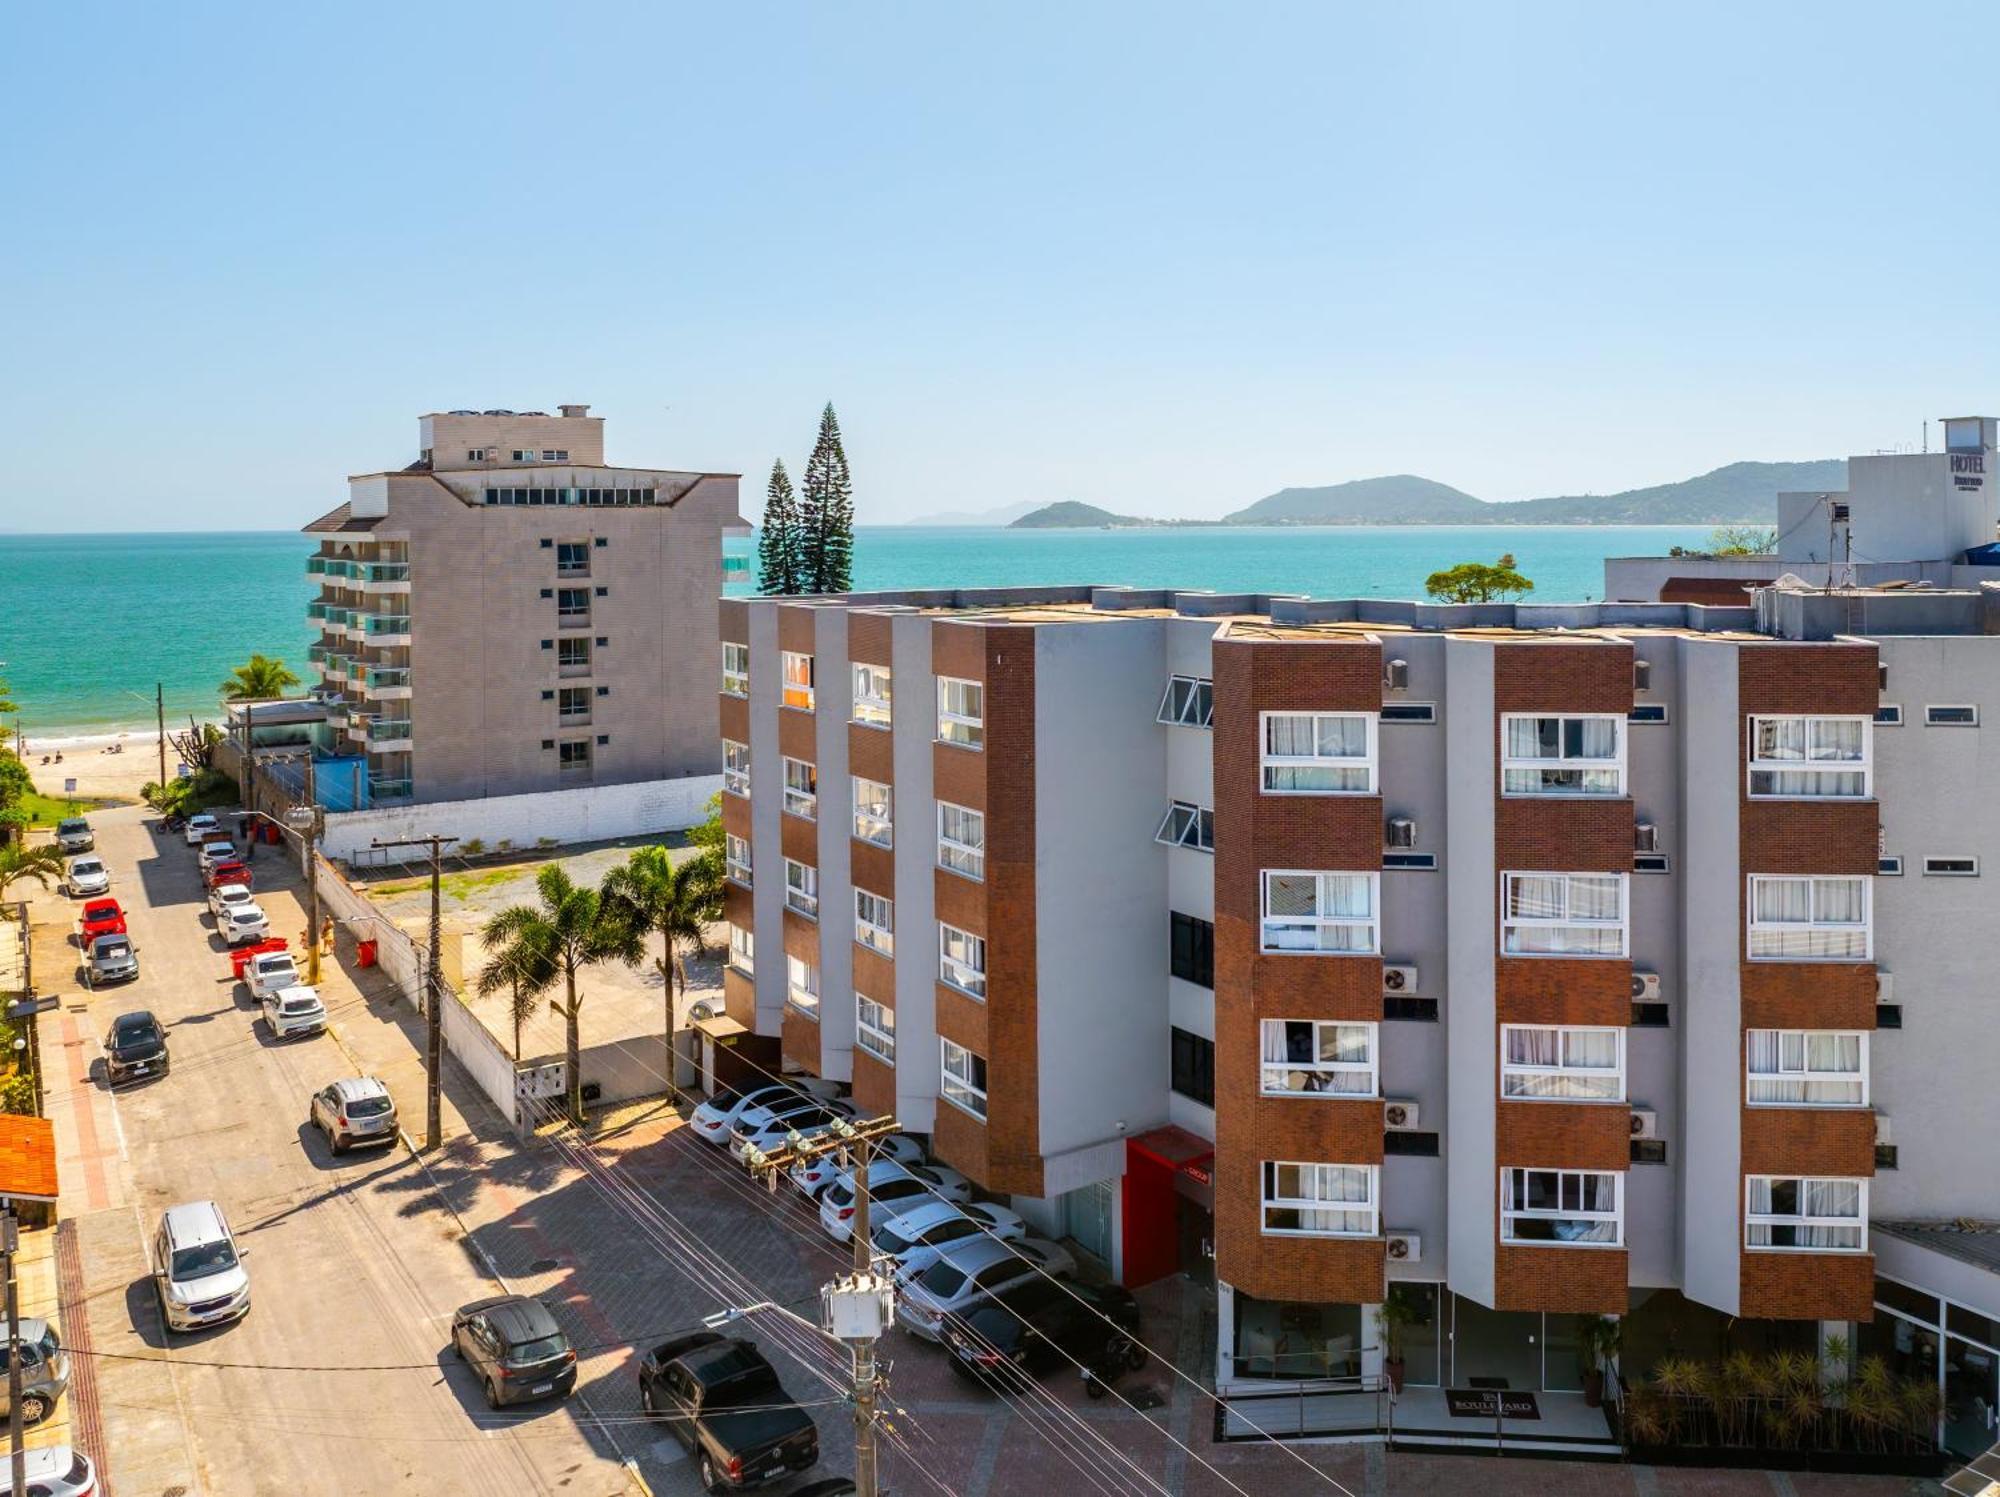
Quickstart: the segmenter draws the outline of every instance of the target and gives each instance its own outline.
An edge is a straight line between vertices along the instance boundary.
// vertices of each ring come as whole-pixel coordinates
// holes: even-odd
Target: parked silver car
[[[65,891],[71,898],[78,898],[107,895],[110,891],[111,881],[108,867],[101,858],[94,855],[74,857],[67,866],[64,882]]]
[[[165,1212],[151,1242],[152,1275],[168,1332],[189,1332],[241,1318],[250,1309],[250,1281],[220,1206],[210,1200],[176,1205]]]
[[[383,1082],[373,1076],[361,1076],[339,1080],[315,1093],[309,1108],[308,1123],[325,1132],[332,1152],[339,1156],[352,1146],[381,1143],[394,1144],[398,1135],[398,1114],[394,1101]]]
[[[69,1356],[62,1348],[56,1331],[44,1318],[22,1318],[19,1324],[23,1389],[21,1407],[24,1424],[34,1425],[47,1418],[68,1387],[70,1375]],[[0,1415],[8,1410],[8,1383],[5,1345],[0,1343]]]
[[[91,942],[87,957],[87,967],[90,984],[94,987],[135,978],[139,975],[137,950],[126,933],[112,933],[98,936]]]
[[[56,845],[65,853],[79,853],[94,850],[94,834],[87,820],[81,817],[71,817],[58,822],[55,834]]]

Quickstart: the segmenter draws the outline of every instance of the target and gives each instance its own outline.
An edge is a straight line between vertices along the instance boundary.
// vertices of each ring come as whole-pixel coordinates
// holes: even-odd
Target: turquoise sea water
[[[111,731],[151,723],[154,682],[163,682],[170,718],[214,711],[222,678],[254,651],[283,658],[303,676],[309,633],[303,609],[312,592],[303,569],[315,539],[291,532],[128,535],[0,535],[0,672],[12,682],[29,737]],[[1705,539],[1707,527],[1249,527],[1096,531],[863,527],[857,534],[855,581],[858,589],[1082,583],[1343,596],[1419,597],[1425,575],[1461,560],[1492,560],[1509,551],[1546,602],[1599,596],[1605,556],[1656,554]]]

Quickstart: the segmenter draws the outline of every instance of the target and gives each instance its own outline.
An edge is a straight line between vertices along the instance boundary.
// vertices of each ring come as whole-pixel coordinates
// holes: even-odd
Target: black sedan
[[[1141,1318],[1135,1299],[1123,1288],[1037,1278],[1029,1280],[947,1324],[944,1336],[956,1373],[987,1387],[1018,1388],[1040,1371],[1079,1364],[1092,1369],[1135,1366],[1146,1356],[1137,1340]]]
[[[523,1295],[502,1295],[468,1304],[454,1314],[451,1345],[478,1377],[490,1408],[547,1397],[567,1397],[576,1384],[576,1355],[566,1335],[541,1301]]]
[[[149,1011],[136,1011],[118,1016],[113,1022],[104,1042],[108,1083],[114,1087],[130,1081],[166,1074],[169,1068],[169,1057],[164,1029]]]

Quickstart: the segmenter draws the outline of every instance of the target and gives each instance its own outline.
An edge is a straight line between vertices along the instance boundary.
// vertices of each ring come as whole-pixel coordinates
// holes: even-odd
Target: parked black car
[[[955,1372],[985,1387],[1012,1390],[1024,1386],[1037,1373],[1078,1363],[1097,1370],[1134,1365],[1144,1355],[1137,1342],[1140,1323],[1139,1307],[1131,1294],[1120,1287],[1048,1280],[1036,1277],[998,1294],[990,1301],[947,1321],[943,1332]]]
[[[118,1016],[113,1020],[104,1042],[108,1084],[114,1087],[128,1081],[168,1073],[169,1056],[164,1029],[149,1011],[135,1011]]]
[[[809,1468],[818,1461],[817,1430],[809,1414],[795,1406],[769,1363],[751,1341],[703,1331],[665,1343],[646,1355],[639,1370],[642,1403],[648,1416],[667,1418],[671,1432],[693,1453],[705,1491],[716,1492],[742,1490]]]
[[[574,1387],[577,1375],[576,1356],[568,1339],[547,1308],[537,1299],[520,1295],[502,1295],[465,1305],[454,1314],[451,1345],[479,1377],[490,1408],[547,1397],[567,1397]]]

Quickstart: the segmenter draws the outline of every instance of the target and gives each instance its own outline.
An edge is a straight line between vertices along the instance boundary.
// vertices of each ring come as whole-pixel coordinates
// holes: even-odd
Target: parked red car
[[[97,937],[110,934],[127,934],[126,918],[118,901],[112,897],[88,901],[82,908],[81,919],[82,942],[86,948]]]
[[[204,877],[207,888],[211,890],[225,884],[239,884],[247,888],[253,888],[253,877],[248,865],[241,861],[230,861],[217,864],[208,870]]]

